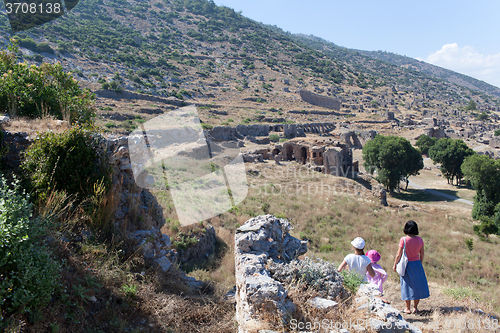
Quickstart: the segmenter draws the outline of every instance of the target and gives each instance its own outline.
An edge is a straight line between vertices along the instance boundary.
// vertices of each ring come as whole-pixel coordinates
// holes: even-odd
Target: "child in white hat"
[[[339,272],[347,267],[351,271],[355,272],[367,282],[366,272],[372,277],[376,276],[371,264],[371,260],[364,253],[365,241],[360,237],[356,237],[351,243],[354,250],[354,254],[348,254],[344,259],[338,268]]]

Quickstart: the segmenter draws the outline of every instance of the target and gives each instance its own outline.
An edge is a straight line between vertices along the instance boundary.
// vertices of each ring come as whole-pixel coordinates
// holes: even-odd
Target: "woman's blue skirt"
[[[428,285],[425,273],[422,264],[420,260],[416,261],[409,261],[407,265],[404,277],[400,277],[401,287],[401,300],[418,300],[426,298],[430,296]]]

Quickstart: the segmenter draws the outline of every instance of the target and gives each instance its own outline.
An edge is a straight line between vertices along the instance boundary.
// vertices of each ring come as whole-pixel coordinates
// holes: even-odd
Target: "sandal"
[[[405,309],[403,310],[402,311],[402,312],[408,314],[412,314],[412,311]]]
[[[410,313],[414,314],[418,314],[419,312],[419,310],[417,309],[415,309]]]

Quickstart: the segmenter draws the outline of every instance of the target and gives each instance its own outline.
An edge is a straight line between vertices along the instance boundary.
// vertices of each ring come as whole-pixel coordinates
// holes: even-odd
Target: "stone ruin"
[[[264,124],[246,125],[239,125],[235,127],[227,126],[215,126],[206,133],[216,140],[231,141],[247,139],[254,142],[255,137],[268,137],[271,132],[283,133],[286,138],[305,137],[307,133],[325,134],[335,129],[335,123],[306,123],[302,124],[278,124],[268,125]]]
[[[500,149],[500,138],[496,138],[494,139],[490,139],[489,141],[489,145],[491,148]]]
[[[336,136],[340,136],[340,141],[349,147],[356,148],[362,148],[367,141],[374,139],[378,132],[374,130],[348,131],[344,130]]]
[[[236,285],[236,317],[240,333],[257,332],[259,328],[265,327],[263,315],[267,312],[280,318],[285,322],[291,316],[295,307],[289,298],[282,284],[271,277],[270,272],[266,269],[269,259],[275,259],[281,261],[288,262],[307,252],[307,242],[290,236],[289,232],[292,228],[289,222],[283,219],[279,219],[271,215],[265,215],[250,219],[244,225],[237,229],[235,236],[235,263]]]
[[[295,161],[301,164],[306,165],[319,172],[331,175],[340,176],[355,175],[359,170],[358,161],[353,161],[352,150],[348,146],[338,142],[332,142],[317,146],[304,141],[289,141],[280,145],[276,145],[269,150],[266,154],[264,154],[278,162],[283,161]]]
[[[314,105],[331,109],[339,111],[341,107],[342,103],[339,99],[334,98],[315,94],[306,90],[300,90],[299,93],[303,101],[308,103]]]

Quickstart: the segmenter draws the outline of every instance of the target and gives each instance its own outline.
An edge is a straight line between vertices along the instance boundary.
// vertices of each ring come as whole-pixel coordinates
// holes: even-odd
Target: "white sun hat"
[[[365,245],[365,241],[360,237],[356,237],[351,243],[355,248],[360,249],[364,249]]]

